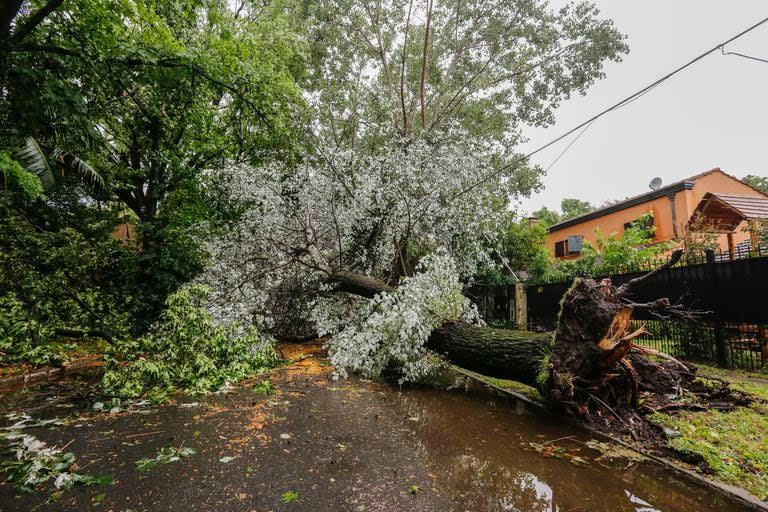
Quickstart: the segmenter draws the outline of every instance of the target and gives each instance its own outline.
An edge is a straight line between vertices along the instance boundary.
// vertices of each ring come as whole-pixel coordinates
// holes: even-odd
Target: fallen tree
[[[425,346],[458,366],[489,376],[513,380],[536,387],[553,407],[588,419],[603,418],[612,430],[624,430],[636,436],[647,427],[638,415],[640,392],[647,392],[649,404],[663,406],[680,393],[681,387],[692,382],[693,369],[666,355],[649,348],[636,345],[633,341],[646,332],[641,328],[629,332],[634,311],[650,311],[659,316],[693,320],[698,313],[687,311],[663,297],[650,303],[636,303],[631,300],[632,292],[637,285],[678,262],[683,251],[676,251],[665,264],[651,272],[619,286],[613,286],[609,280],[576,279],[561,301],[561,309],[555,334],[480,327],[459,322],[449,322],[433,330]],[[392,293],[394,289],[375,279],[346,272],[331,274],[329,280],[336,284],[336,290],[370,298],[377,293]],[[648,354],[656,356],[652,361]]]

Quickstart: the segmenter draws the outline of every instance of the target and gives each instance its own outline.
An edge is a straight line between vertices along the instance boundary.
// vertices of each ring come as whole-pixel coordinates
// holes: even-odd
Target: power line
[[[740,53],[736,52],[726,52],[724,46],[721,49],[722,54],[726,56],[731,55],[732,55],[764,63],[768,63],[768,60],[766,59],[761,58]]]
[[[592,125],[594,123],[589,123],[563,150],[550,164],[544,171],[544,173],[547,173],[565,154],[581,137]]]
[[[456,194],[452,200],[472,190],[488,180],[497,176],[506,170],[513,167],[555,144],[584,127],[589,125],[601,117],[634,101],[678,73],[682,71],[716,51],[764,24],[768,21],[768,16],[753,25],[702,53],[686,63],[610,107],[607,108],[544,145],[483,177],[478,181]]]

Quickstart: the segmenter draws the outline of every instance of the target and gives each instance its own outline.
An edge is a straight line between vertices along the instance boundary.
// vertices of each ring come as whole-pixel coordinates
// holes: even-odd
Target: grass
[[[700,365],[700,372],[728,381],[732,388],[752,396],[755,401],[748,406],[738,407],[730,411],[709,410],[705,411],[679,411],[674,414],[656,413],[648,417],[649,420],[674,431],[678,434],[670,439],[669,445],[680,452],[701,457],[713,471],[713,476],[722,481],[745,489],[764,501],[768,499],[768,383],[757,381],[751,383],[742,371],[738,373]]]

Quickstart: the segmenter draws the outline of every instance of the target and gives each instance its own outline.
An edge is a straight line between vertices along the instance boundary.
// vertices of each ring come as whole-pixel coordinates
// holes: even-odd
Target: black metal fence
[[[635,323],[644,323],[649,333],[640,342],[676,357],[715,364],[723,367],[768,371],[768,253],[753,251],[746,258],[723,258],[721,254],[710,253],[705,261],[689,258],[682,264],[663,271],[638,286],[631,297],[636,303],[647,302],[663,297],[682,304],[688,309],[700,312],[700,320],[685,323],[660,319],[647,312],[637,312]],[[555,329],[560,301],[573,279],[563,282],[532,285],[527,288],[528,329]],[[646,269],[620,274],[589,276],[594,278],[611,277],[613,284],[620,284],[658,266],[650,263]]]
[[[467,295],[477,306],[481,317],[488,325],[503,328],[513,328],[517,327],[514,311],[514,285],[500,286],[494,285],[476,284],[468,290]]]
[[[738,368],[752,370],[768,370],[768,323],[727,323],[703,322],[694,324],[669,321],[652,320],[648,321],[634,320],[632,329],[644,326],[649,334],[639,339],[639,344],[651,347],[680,359],[713,364],[729,368]],[[718,339],[721,335],[723,340],[722,353],[718,354]]]

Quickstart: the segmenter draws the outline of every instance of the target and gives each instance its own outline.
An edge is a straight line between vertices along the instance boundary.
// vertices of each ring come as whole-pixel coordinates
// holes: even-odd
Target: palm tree
[[[50,190],[56,186],[57,180],[49,164],[49,158],[33,137],[27,137],[24,142],[14,153],[14,158],[25,170],[38,178],[45,190]],[[93,192],[105,192],[109,189],[105,179],[88,163],[67,150],[55,148],[50,158],[58,162],[61,167],[60,176],[64,176],[66,172],[71,172],[78,176],[85,185]]]

